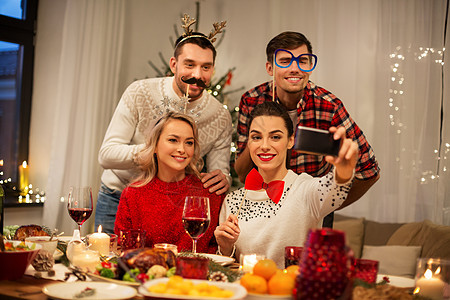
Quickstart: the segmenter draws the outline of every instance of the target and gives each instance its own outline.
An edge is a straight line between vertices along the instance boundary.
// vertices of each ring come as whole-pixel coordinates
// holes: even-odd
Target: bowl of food
[[[26,236],[25,241],[34,243],[38,244],[42,246],[42,250],[46,250],[47,251],[53,255],[57,247],[58,241],[58,239],[53,237],[50,241],[51,236],[30,236],[32,237],[27,237]]]
[[[5,240],[4,243],[5,247],[5,251],[0,251],[0,280],[16,280],[21,278],[30,264],[43,246],[30,242],[19,241],[13,240]]]

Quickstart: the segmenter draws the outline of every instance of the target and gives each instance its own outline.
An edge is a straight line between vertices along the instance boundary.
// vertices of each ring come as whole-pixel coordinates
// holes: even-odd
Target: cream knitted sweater
[[[338,208],[346,199],[353,178],[343,184],[338,184],[334,179],[334,171],[320,178],[312,177],[306,173],[297,174],[290,170],[284,178],[285,184],[281,199],[277,204],[269,199],[265,191],[253,191],[242,188],[228,194],[222,205],[219,219],[219,223],[224,222],[230,213],[236,215],[243,198],[245,198],[238,216],[238,222],[240,229],[240,234],[236,243],[236,257],[240,260],[240,254],[258,254],[274,260],[279,268],[284,268],[284,246],[303,246],[309,229],[320,227],[323,217]]]
[[[99,162],[104,169],[101,179],[107,187],[122,191],[125,187],[137,174],[138,170],[132,158],[145,146],[146,136],[159,118],[169,111],[184,112],[186,103],[174,92],[172,85],[174,77],[165,77],[140,80],[133,82],[126,90],[120,100],[107,130],[103,143],[99,152]],[[229,165],[232,128],[230,113],[225,109],[221,103],[208,93],[204,91],[200,99],[187,103],[185,113],[194,118],[198,127],[202,158],[206,154],[206,167],[209,172],[219,168],[230,179],[229,173],[230,169]]]

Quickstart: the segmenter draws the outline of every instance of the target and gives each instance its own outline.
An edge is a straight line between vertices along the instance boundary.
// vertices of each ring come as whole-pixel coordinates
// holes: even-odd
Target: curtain
[[[118,76],[120,64],[123,35],[124,13],[124,0],[69,0],[66,4],[63,29],[61,54],[59,64],[59,73],[55,84],[56,92],[56,105],[54,111],[51,142],[49,151],[50,155],[47,189],[47,200],[44,206],[43,223],[52,228],[57,228],[67,234],[71,234],[76,226],[74,221],[69,216],[67,210],[67,197],[70,186],[91,186],[93,190],[94,202],[99,188],[101,169],[97,160],[97,154],[108,123],[117,103],[118,95]],[[85,226],[83,232],[93,232],[87,229],[93,221],[93,216]]]
[[[380,181],[369,191],[368,195],[357,203],[343,210],[343,212],[382,221],[399,222],[409,222],[429,219],[437,223],[450,225],[449,210],[450,205],[449,200],[448,154],[449,150],[448,113],[444,108],[446,101],[448,105],[448,96],[444,98],[444,67],[443,63],[445,22],[447,15],[446,1],[378,1],[378,14],[376,31],[377,37],[374,68],[368,70],[375,75],[371,91],[375,97],[371,98],[373,111],[357,117],[367,117],[371,119],[372,129],[372,144],[382,169]],[[365,45],[359,45],[361,52]],[[360,98],[364,102],[368,99]]]

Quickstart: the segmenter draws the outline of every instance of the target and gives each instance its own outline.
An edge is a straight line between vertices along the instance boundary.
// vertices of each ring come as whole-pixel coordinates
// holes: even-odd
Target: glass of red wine
[[[93,209],[93,204],[92,191],[91,187],[71,187],[70,190],[68,200],[68,210],[69,214],[74,221],[78,224],[78,228],[81,234],[81,227],[84,222],[91,216]]]
[[[185,201],[182,218],[182,222],[184,226],[185,230],[193,240],[193,248],[192,252],[196,254],[196,249],[197,241],[207,230],[209,226],[210,222],[210,212],[209,197],[187,196]]]

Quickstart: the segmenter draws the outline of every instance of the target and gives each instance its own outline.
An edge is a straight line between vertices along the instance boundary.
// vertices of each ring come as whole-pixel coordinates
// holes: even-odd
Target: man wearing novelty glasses
[[[239,107],[238,140],[238,157],[235,163],[235,168],[242,182],[253,167],[247,147],[248,133],[247,123],[248,117],[255,106],[266,101],[276,101],[282,104],[287,110],[295,125],[310,127],[328,130],[331,126],[346,128],[346,135],[358,143],[359,149],[359,159],[356,167],[355,178],[350,192],[346,200],[341,207],[342,208],[358,200],[379,178],[380,170],[373,151],[359,127],[352,119],[339,99],[330,92],[309,80],[310,75],[316,66],[317,62],[317,56],[313,54],[311,43],[303,34],[296,32],[284,32],[271,39],[266,48],[267,61],[266,70],[273,80],[262,84],[248,91],[242,96]],[[305,172],[313,176],[321,177],[330,171],[332,166],[325,161],[325,156],[303,154],[296,151],[291,151],[288,167],[298,174]],[[324,221],[324,226],[332,227],[333,217],[329,216]]]

